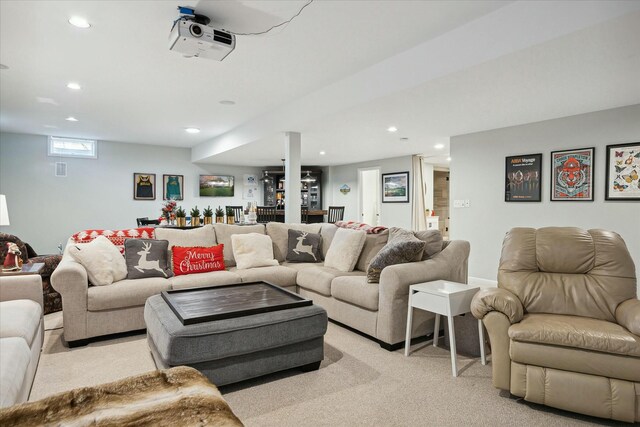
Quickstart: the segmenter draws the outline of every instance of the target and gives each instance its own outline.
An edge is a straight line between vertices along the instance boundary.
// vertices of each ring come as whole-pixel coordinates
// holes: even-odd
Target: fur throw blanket
[[[188,426],[215,426],[234,427],[243,425],[234,414],[215,386],[210,383],[206,377],[195,369],[183,366],[160,371],[154,371],[99,386],[80,388],[54,395],[38,401],[25,403],[0,410],[0,426],[32,426],[39,425],[74,426]]]

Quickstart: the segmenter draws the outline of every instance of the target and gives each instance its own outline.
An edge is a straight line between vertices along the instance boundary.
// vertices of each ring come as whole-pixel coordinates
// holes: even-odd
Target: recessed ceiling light
[[[447,157],[447,161],[451,161],[451,157]]]
[[[387,131],[390,132],[397,132],[398,128],[394,126],[391,126],[387,128]]]
[[[0,69],[5,70],[10,68],[4,64],[0,64]]]
[[[229,100],[222,100],[218,102],[221,104],[224,105],[235,105],[235,101]]]
[[[324,151],[320,151],[319,153],[320,155],[324,155],[327,153]]]
[[[436,144],[434,147],[434,148],[440,150],[438,149],[442,149],[444,148],[444,144]]]
[[[70,82],[66,85],[68,89],[79,90],[81,89],[81,87],[78,83],[74,82]]]
[[[185,128],[185,131],[188,133],[192,134],[196,134],[200,132],[200,129],[198,128],[188,127],[190,128]]]
[[[90,28],[91,26],[88,21],[84,18],[77,16],[72,16],[68,21],[70,24],[76,27],[84,29]]]
[[[70,116],[65,119],[66,120],[72,122],[76,122],[79,120],[75,118],[76,117]]]
[[[402,137],[401,136],[400,141],[404,142],[408,142],[409,140],[409,138],[407,137]]]

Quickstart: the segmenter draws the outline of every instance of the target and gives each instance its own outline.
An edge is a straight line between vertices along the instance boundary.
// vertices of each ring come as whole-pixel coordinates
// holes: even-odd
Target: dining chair
[[[327,222],[330,223],[335,223],[335,222],[343,220],[344,213],[345,207],[343,206],[330,206],[328,209]]]
[[[151,221],[148,217],[143,217],[145,218],[138,218],[136,219],[138,227],[142,226],[153,225],[159,225],[160,223],[160,221],[156,219],[152,219]]]
[[[225,206],[225,213],[229,208],[233,209],[234,213],[234,219],[235,223],[240,223],[241,221],[241,217],[243,213],[243,206]]]
[[[257,222],[261,223],[276,222],[276,206],[257,206]]]
[[[140,218],[136,218],[137,226],[139,227],[143,225],[143,223],[141,222],[148,220],[148,217],[142,217]]]

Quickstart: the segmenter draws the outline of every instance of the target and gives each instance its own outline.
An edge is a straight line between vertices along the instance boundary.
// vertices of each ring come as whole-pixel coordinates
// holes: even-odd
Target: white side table
[[[411,337],[413,308],[418,308],[436,314],[434,333],[433,346],[437,347],[439,331],[440,315],[444,315],[448,317],[452,371],[453,376],[457,377],[456,347],[454,325],[454,316],[470,312],[470,304],[473,297],[479,290],[479,286],[472,286],[460,283],[442,280],[410,285],[408,308],[405,348],[405,356],[409,356]],[[483,327],[481,320],[478,320],[478,326],[480,343],[481,359],[482,365],[486,364]]]

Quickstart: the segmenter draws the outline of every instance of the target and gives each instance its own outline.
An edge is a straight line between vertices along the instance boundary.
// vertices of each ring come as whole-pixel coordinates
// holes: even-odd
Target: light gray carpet
[[[238,417],[248,426],[374,426],[477,425],[538,425],[553,426],[611,424],[604,420],[577,415],[523,402],[500,392],[491,386],[491,365],[482,366],[477,359],[459,357],[458,362],[461,372],[456,379],[451,376],[449,351],[422,343],[414,346],[410,357],[404,357],[403,351],[388,352],[372,341],[330,322],[325,341],[325,359],[318,371],[307,373],[288,371],[220,389]],[[61,317],[58,313],[46,317],[46,331],[44,348],[31,395],[31,400],[76,387],[98,384],[155,369],[144,335],[139,335],[92,343],[85,347],[73,349],[64,348],[61,339]]]

